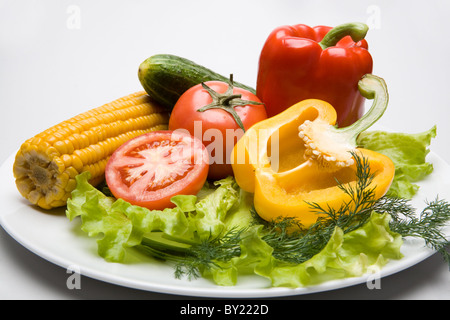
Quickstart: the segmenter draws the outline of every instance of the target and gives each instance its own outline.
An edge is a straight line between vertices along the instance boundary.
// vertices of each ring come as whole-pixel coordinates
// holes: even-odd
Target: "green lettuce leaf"
[[[394,162],[396,170],[394,180],[388,193],[389,196],[410,199],[417,193],[419,186],[414,183],[423,179],[433,171],[433,165],[425,160],[429,152],[428,148],[432,140],[436,135],[436,125],[429,130],[421,133],[412,134],[402,133],[393,133],[382,131],[378,131],[364,132],[359,135],[357,143],[361,147],[378,152],[387,156]]]
[[[215,181],[212,187],[208,185],[202,189],[206,195],[195,204],[195,210],[190,216],[191,223],[201,239],[204,239],[210,237],[216,237],[222,233],[226,229],[224,221],[228,213],[233,207],[238,205],[239,199],[239,188],[232,176],[218,181]]]

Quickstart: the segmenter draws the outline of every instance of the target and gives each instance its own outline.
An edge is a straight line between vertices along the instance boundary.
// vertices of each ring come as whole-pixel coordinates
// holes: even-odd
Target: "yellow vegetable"
[[[303,100],[275,116],[252,126],[236,144],[231,157],[233,170],[237,184],[244,190],[254,194],[254,207],[259,216],[265,220],[270,221],[280,217],[293,217],[300,221],[304,227],[310,227],[321,216],[312,210],[311,204],[317,204],[324,208],[338,210],[342,205],[351,201],[350,196],[343,191],[342,187],[354,189],[358,183],[354,153],[365,159],[373,177],[367,189],[374,189],[374,200],[381,198],[388,190],[393,180],[395,172],[394,163],[388,157],[374,151],[358,148],[355,141],[358,134],[376,121],[385,110],[388,102],[388,95],[384,80],[369,74],[360,81],[359,88],[364,97],[374,100],[372,107],[364,116],[353,125],[342,129],[335,128],[337,113],[329,103],[316,99]]]
[[[94,186],[103,181],[105,168],[110,155],[121,145],[130,139],[148,132],[167,129],[169,115],[164,108],[151,101],[149,96],[144,92],[136,92],[107,104],[74,117],[50,128],[23,143],[15,158],[13,170],[19,192],[32,203],[44,209],[49,209],[66,205],[67,200],[76,186],[75,177],[82,172],[89,171],[92,177],[90,181]]]

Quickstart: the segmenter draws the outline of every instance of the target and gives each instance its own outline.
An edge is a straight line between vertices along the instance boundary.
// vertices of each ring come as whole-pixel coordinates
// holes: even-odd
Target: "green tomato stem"
[[[241,99],[242,95],[240,94],[233,94],[233,79],[231,74],[230,78],[230,82],[227,90],[224,94],[220,94],[209,87],[205,83],[201,83],[203,88],[208,92],[213,100],[213,102],[196,110],[199,112],[204,112],[208,110],[215,109],[221,109],[227,112],[232,115],[235,121],[241,129],[245,132],[245,128],[241,119],[234,108],[238,106],[253,105],[262,105],[263,103]]]

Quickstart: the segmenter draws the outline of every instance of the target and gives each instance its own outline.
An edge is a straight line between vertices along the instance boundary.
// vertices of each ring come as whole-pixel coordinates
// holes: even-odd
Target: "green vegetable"
[[[165,54],[157,54],[143,61],[139,67],[138,74],[139,79],[145,91],[157,102],[163,106],[171,110],[181,95],[190,88],[203,82],[210,81],[222,81],[228,83],[230,78],[219,74],[207,68],[187,59],[173,55]],[[255,94],[255,89],[234,81],[233,85],[247,90]]]
[[[417,193],[419,186],[414,183],[423,179],[433,171],[433,164],[426,162],[426,157],[429,152],[428,148],[432,140],[436,135],[436,128],[435,126],[429,130],[422,133],[413,134],[399,133],[393,133],[382,131],[362,132],[357,141],[360,146],[383,154],[387,156],[394,162],[396,170],[394,180],[389,191],[389,195],[395,197],[410,199]]]

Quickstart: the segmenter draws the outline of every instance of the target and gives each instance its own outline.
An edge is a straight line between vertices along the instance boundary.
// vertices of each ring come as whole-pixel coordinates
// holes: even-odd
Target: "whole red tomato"
[[[254,124],[267,118],[265,107],[257,96],[246,90],[221,81],[209,81],[192,87],[182,94],[173,109],[169,121],[169,130],[186,130],[192,135],[201,140],[206,147],[210,158],[210,165],[208,178],[216,180],[224,178],[233,174],[230,157],[233,147],[246,130]]]

